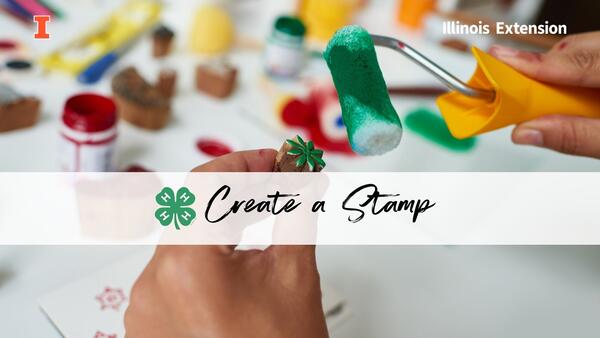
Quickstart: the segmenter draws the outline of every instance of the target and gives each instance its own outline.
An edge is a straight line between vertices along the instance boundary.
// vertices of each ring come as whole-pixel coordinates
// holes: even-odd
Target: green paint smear
[[[471,150],[476,144],[476,138],[458,139],[452,136],[445,122],[442,117],[428,109],[422,108],[411,112],[407,115],[404,121],[408,129],[439,145],[454,151],[461,152],[465,152]]]
[[[40,4],[41,4],[53,13],[58,19],[64,18],[64,13],[48,0],[38,0]]]
[[[374,122],[396,125],[401,133],[401,122],[391,103],[386,84],[378,63],[373,42],[368,32],[360,26],[346,26],[336,32],[330,41],[324,53],[324,57],[330,70],[340,101],[344,123],[347,129],[350,143],[355,151],[362,154],[373,153],[371,149],[363,149],[365,145],[355,144],[354,135],[357,129],[366,126]],[[394,147],[398,144],[388,145],[386,151]]]

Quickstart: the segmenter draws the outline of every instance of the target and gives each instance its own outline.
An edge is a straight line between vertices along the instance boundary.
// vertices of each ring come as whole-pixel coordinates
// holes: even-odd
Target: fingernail
[[[543,146],[543,134],[539,130],[522,128],[524,129],[518,129],[514,131],[513,138],[513,143],[524,145]]]
[[[515,49],[503,46],[496,45],[490,48],[490,54],[491,54],[499,59],[508,63],[515,60],[523,61],[528,62],[542,62],[542,54],[536,52],[522,51]]]
[[[512,48],[499,45],[495,45],[490,48],[490,54],[491,54],[499,58],[505,58],[516,57],[518,54],[519,52],[520,51]]]

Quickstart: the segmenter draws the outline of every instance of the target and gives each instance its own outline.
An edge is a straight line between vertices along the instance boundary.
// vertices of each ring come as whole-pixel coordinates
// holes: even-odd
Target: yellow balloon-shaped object
[[[452,92],[441,96],[437,99],[437,103],[451,133],[457,138],[462,139],[550,114],[566,114],[596,118],[600,118],[600,96],[597,91],[592,89],[555,85],[535,80],[522,74],[488,54],[474,47],[472,51],[479,65],[468,84],[474,87],[494,89],[496,93],[495,101],[490,102],[465,96],[457,92]]]
[[[199,8],[196,12],[192,23],[190,35],[190,47],[193,52],[204,54],[218,54],[226,52],[230,49],[234,39],[234,26],[230,15],[221,7],[214,5],[207,4]]]
[[[357,0],[305,0],[302,4],[300,15],[307,26],[309,37],[324,41],[328,41],[337,30],[351,22],[355,12],[359,7],[360,2]]]

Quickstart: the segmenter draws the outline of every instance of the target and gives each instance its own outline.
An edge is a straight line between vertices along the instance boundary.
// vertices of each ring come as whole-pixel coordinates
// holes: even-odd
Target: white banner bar
[[[600,244],[600,173],[289,173],[0,173],[0,244],[46,244],[50,245],[113,244],[236,244],[255,245],[278,244],[360,245],[435,244],[451,245],[456,244]]]

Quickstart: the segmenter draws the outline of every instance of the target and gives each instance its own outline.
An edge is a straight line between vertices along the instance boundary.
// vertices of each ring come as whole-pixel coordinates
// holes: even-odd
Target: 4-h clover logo
[[[181,225],[186,226],[190,225],[196,217],[196,213],[190,206],[194,203],[195,199],[194,194],[190,192],[188,188],[184,187],[180,188],[176,195],[171,187],[164,187],[161,191],[155,198],[157,203],[162,206],[155,211],[155,216],[162,226],[167,226],[174,222],[175,229],[179,230]]]

